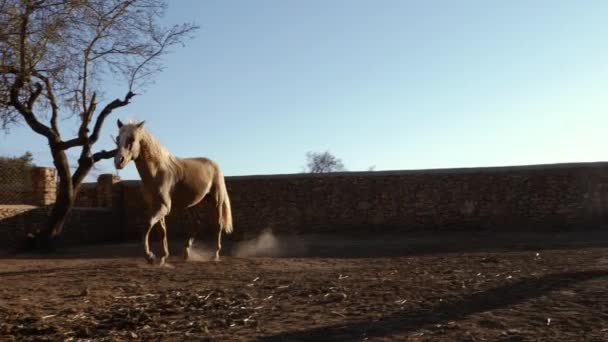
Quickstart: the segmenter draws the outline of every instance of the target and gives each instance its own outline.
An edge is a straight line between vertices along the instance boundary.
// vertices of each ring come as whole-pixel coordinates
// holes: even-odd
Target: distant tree
[[[0,156],[0,184],[8,184],[16,182],[21,183],[29,183],[30,177],[30,172],[29,172],[34,165],[33,160],[33,156],[31,152],[27,151],[23,155],[16,157]]]
[[[0,165],[4,166],[5,165],[20,165],[27,166],[31,167],[34,166],[33,161],[33,155],[30,151],[26,151],[23,155],[17,157],[13,156],[14,157],[4,156],[0,156]]]
[[[173,46],[180,45],[198,28],[193,23],[164,27],[160,23],[167,6],[166,0],[0,0],[0,127],[5,129],[18,122],[24,122],[30,129],[44,138],[48,144],[59,179],[57,199],[51,211],[48,223],[35,238],[37,247],[45,247],[55,237],[61,233],[65,219],[71,209],[81,184],[97,161],[114,157],[114,150],[93,151],[93,147],[100,137],[105,120],[114,110],[129,105],[136,91],[153,80],[153,76],[162,70],[162,58]],[[114,81],[123,81],[125,95],[101,105],[103,89]],[[63,137],[59,126],[65,122],[61,117],[72,120],[78,126],[74,137]],[[72,173],[67,151],[74,148],[80,149],[76,167]]]
[[[306,154],[307,162],[307,172],[312,173],[326,173],[335,172],[346,171],[345,167],[340,159],[336,157],[328,151],[323,152],[309,152]]]

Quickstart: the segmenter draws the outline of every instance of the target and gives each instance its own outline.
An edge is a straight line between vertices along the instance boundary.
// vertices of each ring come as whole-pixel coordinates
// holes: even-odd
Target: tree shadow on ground
[[[361,321],[311,329],[302,331],[289,332],[258,338],[260,342],[290,341],[325,341],[329,340],[344,341],[358,341],[368,338],[374,338],[389,337],[396,334],[406,334],[428,326],[459,320],[476,313],[498,309],[523,302],[562,288],[581,282],[608,276],[608,271],[604,270],[573,272],[552,274],[537,278],[528,278],[506,285],[497,287],[478,293],[468,295],[463,298],[449,300],[433,307],[407,312],[397,312],[389,315],[378,321]]]

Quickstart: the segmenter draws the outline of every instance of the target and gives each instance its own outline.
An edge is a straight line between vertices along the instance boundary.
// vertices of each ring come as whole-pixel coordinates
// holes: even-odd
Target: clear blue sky
[[[202,26],[195,39],[166,58],[166,70],[132,105],[113,114],[97,148],[112,148],[109,135],[116,132],[115,118],[146,119],[148,128],[177,156],[207,156],[218,161],[227,175],[286,173],[300,172],[305,163],[305,152],[329,150],[342,159],[348,170],[364,170],[375,164],[376,170],[482,166],[608,160],[608,1],[462,1],[250,0],[171,1],[166,22],[194,21]],[[0,154],[19,154],[32,149],[39,164],[51,164],[44,140],[25,128],[16,128],[8,136],[0,135]],[[132,166],[119,173],[124,178],[139,178]],[[108,97],[123,96],[124,90],[113,86],[108,91]],[[101,168],[112,172],[112,164],[105,162]]]

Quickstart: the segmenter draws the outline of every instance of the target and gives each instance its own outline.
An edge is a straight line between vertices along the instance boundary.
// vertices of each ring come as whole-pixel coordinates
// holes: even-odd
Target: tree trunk
[[[50,142],[51,153],[53,157],[54,164],[57,170],[59,180],[57,196],[46,225],[34,238],[34,244],[33,248],[43,250],[50,250],[54,249],[54,243],[56,239],[61,233],[66,220],[72,208],[74,202],[75,194],[72,178],[70,172],[69,163],[64,151],[60,149],[54,144]]]
[[[61,234],[67,216],[71,210],[73,205],[75,195],[68,182],[61,180],[60,179],[58,195],[51,211],[49,218],[47,230],[52,238]]]
[[[76,196],[84,179],[93,167],[96,161],[111,158],[115,155],[115,150],[107,151],[103,150],[91,155],[91,145],[88,141],[83,145],[80,157],[78,161],[78,166],[73,175],[70,172],[70,166],[64,150],[60,145],[62,142],[58,139],[51,137],[49,143],[53,160],[59,179],[58,193],[46,225],[43,229],[38,230],[32,238],[28,238],[26,244],[26,249],[35,249],[45,251],[52,251],[54,248],[54,243],[63,230],[64,225],[70,212],[73,207]]]
[[[60,180],[58,195],[56,201],[53,205],[51,212],[45,227],[41,232],[39,236],[40,244],[36,247],[43,249],[53,249],[55,240],[61,233],[66,220],[73,206],[73,197],[68,194],[71,192],[66,182]]]

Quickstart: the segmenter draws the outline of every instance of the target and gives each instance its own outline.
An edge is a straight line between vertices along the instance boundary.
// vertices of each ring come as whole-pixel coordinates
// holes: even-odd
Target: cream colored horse
[[[149,247],[149,235],[152,228],[156,223],[160,223],[161,232],[163,243],[163,255],[159,261],[162,266],[169,255],[165,217],[174,209],[186,209],[192,207],[208,196],[215,206],[213,222],[217,224],[217,247],[214,260],[219,260],[222,231],[229,233],[233,232],[231,208],[223,174],[216,163],[206,158],[191,158],[183,159],[175,157],[150,134],[144,127],[144,122],[124,124],[118,119],[119,134],[116,140],[117,148],[114,162],[117,169],[122,169],[133,159],[142,181],[144,199],[148,208],[146,220],[147,225],[143,239],[145,255],[149,263],[154,263],[155,257]],[[191,230],[184,246],[184,258],[188,259],[190,249],[194,239],[195,231]]]

